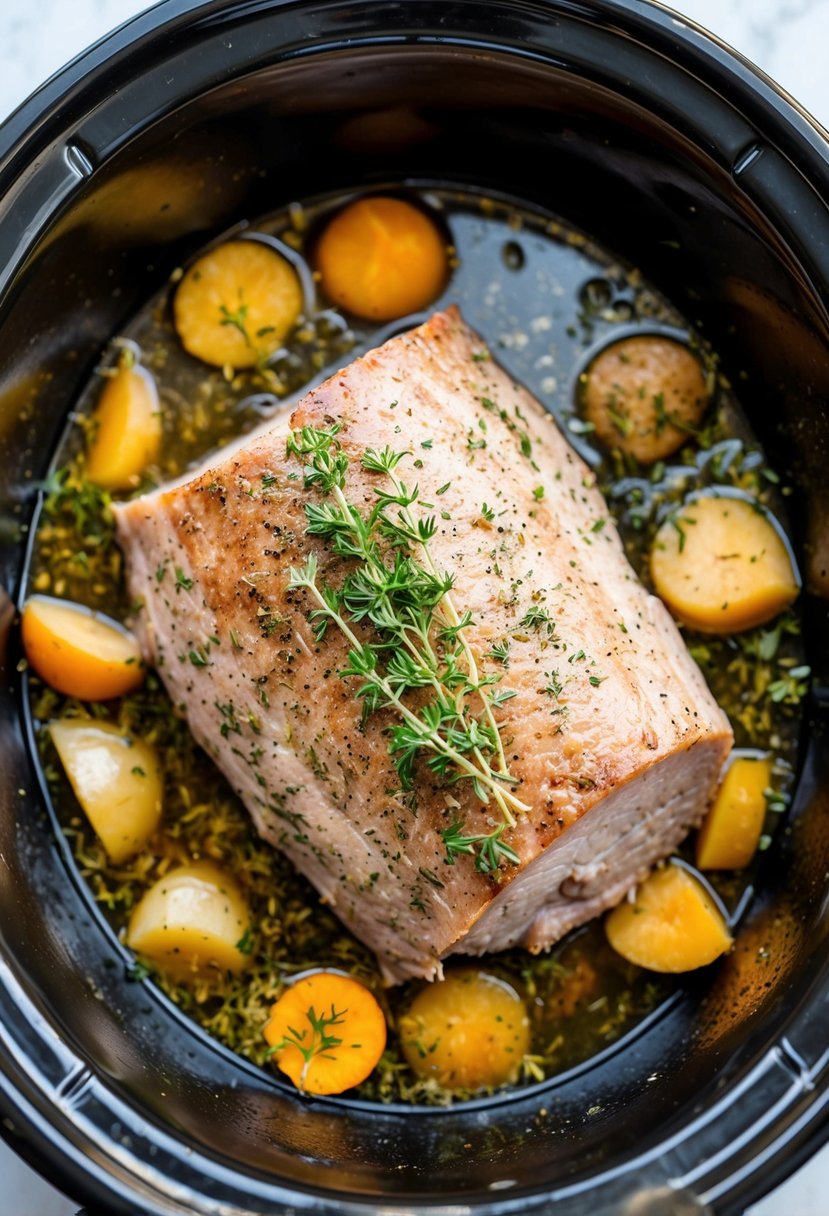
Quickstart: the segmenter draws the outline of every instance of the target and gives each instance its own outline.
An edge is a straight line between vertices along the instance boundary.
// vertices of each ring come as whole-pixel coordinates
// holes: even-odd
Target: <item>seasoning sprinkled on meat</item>
[[[634,575],[591,473],[541,406],[482,351],[484,343],[452,308],[357,360],[304,397],[291,419],[188,483],[115,508],[131,594],[144,602],[139,630],[146,659],[155,664],[191,729],[245,802],[262,836],[289,855],[353,932],[373,948],[388,981],[440,974],[442,959],[453,952],[477,954],[521,944],[538,951],[619,900],[703,818],[731,743],[731,732],[665,609]]]

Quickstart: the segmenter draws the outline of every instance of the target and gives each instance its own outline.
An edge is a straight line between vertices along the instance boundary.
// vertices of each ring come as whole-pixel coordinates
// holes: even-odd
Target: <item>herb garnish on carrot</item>
[[[279,1066],[302,1091],[315,1094],[339,1093],[363,1081],[379,1061],[386,1044],[386,1024],[381,1009],[371,992],[355,979],[338,973],[321,971],[298,980],[288,987],[274,1006],[265,1029],[265,1037],[270,1045],[268,1054],[276,1059]]]

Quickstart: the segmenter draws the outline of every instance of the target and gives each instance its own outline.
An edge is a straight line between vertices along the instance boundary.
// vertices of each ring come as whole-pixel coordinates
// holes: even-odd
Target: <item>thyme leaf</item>
[[[489,873],[498,869],[503,860],[511,864],[518,864],[520,859],[517,853],[501,839],[506,824],[502,824],[490,834],[464,835],[461,822],[456,820],[440,834],[447,852],[447,863],[453,866],[456,856],[464,854],[475,855],[476,845],[478,849],[475,865],[476,870],[482,873]]]

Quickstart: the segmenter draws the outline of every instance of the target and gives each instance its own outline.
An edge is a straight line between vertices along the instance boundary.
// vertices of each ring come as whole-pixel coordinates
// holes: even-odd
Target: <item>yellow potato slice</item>
[[[66,719],[50,722],[50,735],[77,798],[112,862],[118,865],[143,848],[155,830],[161,817],[163,785],[159,765],[153,749],[143,740],[126,737],[113,725],[86,719]]]
[[[272,247],[258,240],[234,240],[221,245],[202,256],[187,270],[176,291],[173,303],[174,323],[181,342],[189,353],[210,364],[244,369],[262,362],[277,349],[295,324],[303,305],[302,288],[295,268]]]
[[[22,640],[27,661],[39,676],[54,689],[66,695],[89,701],[106,700],[124,695],[140,685],[145,674],[137,641],[124,627],[109,618],[69,601],[35,594],[26,601],[22,614]]]
[[[423,1079],[433,1078],[444,1088],[473,1090],[498,1086],[515,1080],[530,1042],[530,1024],[525,1004],[516,991],[503,980],[476,969],[464,969],[449,973],[443,981],[437,981],[422,990],[399,1021],[400,1040],[404,1056],[415,1073]]]
[[[664,973],[680,973],[705,966],[732,947],[732,939],[724,918],[702,882],[683,867],[670,863],[654,871],[637,889],[633,902],[625,900],[610,912],[605,923],[606,934],[611,946],[625,959],[643,968]]]
[[[215,864],[208,861],[199,861],[177,868],[158,880],[144,895],[135,908],[130,919],[126,940],[132,950],[151,961],[168,977],[183,982],[230,972],[237,975],[248,963],[245,940],[250,928],[250,915],[246,899],[235,881]]]
[[[701,870],[740,869],[749,864],[755,854],[765,819],[767,807],[765,791],[770,787],[773,761],[771,755],[756,753],[739,755],[735,753],[696,839],[696,864]]]
[[[650,557],[650,568],[655,590],[677,620],[701,631],[724,634],[748,629],[770,620],[793,602],[799,592],[799,581],[787,547],[776,525],[757,503],[719,493],[700,497],[687,503],[657,531]]]
[[[708,405],[709,389],[698,358],[682,343],[662,335],[642,335],[622,339],[605,348],[591,363],[582,383],[582,403],[586,419],[593,424],[595,436],[606,446],[620,450],[647,464],[669,457],[686,442],[692,429],[698,426]]]
[[[139,365],[121,367],[105,380],[93,418],[94,427],[92,443],[87,456],[86,475],[91,482],[108,490],[122,490],[137,486],[142,471],[157,457],[162,435],[160,405],[154,380],[148,371]]]

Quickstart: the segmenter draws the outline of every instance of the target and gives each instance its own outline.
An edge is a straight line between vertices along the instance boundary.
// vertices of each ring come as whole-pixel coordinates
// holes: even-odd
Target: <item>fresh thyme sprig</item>
[[[337,1011],[332,1001],[330,1014],[317,1015],[313,1005],[306,1010],[305,1017],[310,1027],[310,1038],[308,1028],[298,1029],[290,1026],[284,1038],[269,1048],[267,1053],[269,1057],[293,1045],[302,1055],[304,1061],[298,1084],[299,1089],[304,1089],[306,1079],[311,1062],[318,1056],[330,1059],[335,1058],[329,1054],[333,1049],[342,1045],[343,1039],[329,1033],[330,1028],[342,1025],[348,1009]]]
[[[457,820],[441,833],[447,852],[448,864],[454,864],[455,856],[462,854],[475,854],[475,845],[479,846],[478,858],[483,857],[486,865],[481,867],[485,871],[497,869],[502,860],[516,865],[520,859],[513,849],[500,838],[507,825],[503,824],[487,835],[463,835],[463,824]]]
[[[384,475],[390,487],[375,487],[376,503],[364,515],[347,499],[344,489],[350,461],[337,438],[339,426],[324,428],[305,427],[290,434],[287,451],[303,460],[305,488],[316,488],[327,501],[306,504],[307,534],[329,540],[333,553],[354,563],[339,588],[319,584],[317,559],[312,554],[303,569],[291,571],[289,589],[307,589],[316,604],[309,615],[318,642],[333,622],[350,643],[348,661],[339,676],[357,681],[355,694],[362,700],[365,719],[378,709],[393,709],[403,720],[389,728],[389,747],[403,790],[412,789],[415,762],[422,753],[431,772],[451,782],[467,779],[481,803],[496,802],[503,820],[490,834],[461,836],[451,828],[442,834],[450,864],[458,852],[474,853],[480,872],[496,871],[501,861],[518,862],[518,855],[500,840],[505,827],[515,825],[514,813],[529,809],[509,787],[517,784],[509,771],[493,710],[515,695],[511,689],[491,690],[501,676],[481,674],[464,632],[472,622],[471,613],[458,613],[451,596],[453,576],[437,571],[428,546],[437,529],[436,519],[413,510],[419,499],[418,486],[408,487],[395,471],[407,452],[367,449],[359,462],[364,470]],[[371,642],[363,642],[355,630],[366,623],[374,628]],[[407,693],[422,690],[415,709],[403,699]]]

